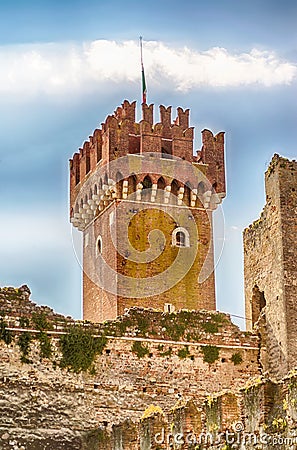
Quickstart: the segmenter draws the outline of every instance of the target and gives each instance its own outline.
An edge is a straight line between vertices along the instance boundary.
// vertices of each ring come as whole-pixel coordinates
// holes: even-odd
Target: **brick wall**
[[[18,446],[32,449],[57,448],[77,449],[120,448],[146,448],[147,434],[139,430],[145,422],[139,422],[146,409],[153,403],[158,404],[165,414],[170,414],[179,398],[199,404],[205,396],[218,390],[243,387],[250,377],[260,374],[258,359],[258,336],[240,331],[230,320],[228,315],[215,312],[199,311],[186,311],[170,314],[149,310],[134,308],[116,320],[96,325],[78,321],[81,327],[92,327],[97,334],[104,332],[108,340],[102,354],[97,357],[93,373],[83,372],[77,374],[59,367],[60,358],[59,335],[75,324],[72,319],[50,313],[47,317],[50,324],[46,332],[50,337],[54,352],[50,359],[40,357],[40,345],[38,339],[31,341],[29,358],[32,364],[21,363],[18,338],[26,331],[37,337],[39,331],[34,329],[33,313],[47,313],[44,309],[30,303],[27,289],[1,289],[2,318],[15,336],[9,345],[1,341],[0,382],[1,401],[0,410],[0,430],[1,448],[7,449],[14,440]],[[188,407],[190,416],[183,413],[187,424],[196,424],[201,420],[194,413],[196,406]],[[205,362],[205,348],[217,348],[217,355],[213,362]],[[132,348],[134,341],[149,349],[144,357],[140,357]],[[30,319],[29,328],[23,329],[22,316]],[[240,362],[233,364],[234,354],[240,354]],[[153,428],[158,431],[159,423]],[[150,434],[154,429],[149,425]]]

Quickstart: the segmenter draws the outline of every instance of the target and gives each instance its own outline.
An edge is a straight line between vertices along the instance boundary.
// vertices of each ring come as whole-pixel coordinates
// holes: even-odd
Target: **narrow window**
[[[80,168],[79,164],[76,164],[75,169],[75,180],[76,186],[80,181]]]
[[[150,201],[151,197],[151,194],[152,182],[151,178],[147,175],[142,182],[143,186],[142,195],[142,199],[146,201]]]
[[[190,247],[190,242],[189,235],[188,231],[185,228],[179,227],[175,229],[172,234],[172,246],[179,247]]]
[[[176,233],[176,246],[183,247],[185,247],[186,237],[185,238],[185,233],[181,231],[180,231]]]
[[[96,243],[96,255],[98,258],[99,254],[102,254],[102,237],[100,236],[98,236]]]
[[[86,154],[86,173],[87,175],[90,171],[90,151],[91,150],[87,149]]]
[[[171,184],[171,198],[170,202],[173,204],[177,204],[177,199],[179,187],[178,182],[174,179]]]
[[[166,303],[164,305],[164,312],[171,313],[175,310],[175,308],[172,304]]]

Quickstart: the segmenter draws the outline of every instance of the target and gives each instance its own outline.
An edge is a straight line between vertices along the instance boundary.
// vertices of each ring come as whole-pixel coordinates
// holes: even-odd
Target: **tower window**
[[[174,305],[167,303],[165,303],[164,306],[164,312],[171,313],[175,310],[175,309]]]
[[[96,243],[96,256],[97,258],[99,254],[102,254],[102,237],[100,236],[98,236]]]
[[[190,247],[190,243],[189,234],[187,230],[181,227],[179,227],[175,229],[172,234],[172,245],[178,247]]]
[[[185,233],[181,231],[180,231],[176,233],[176,246],[185,247],[185,242],[186,236],[185,238]]]

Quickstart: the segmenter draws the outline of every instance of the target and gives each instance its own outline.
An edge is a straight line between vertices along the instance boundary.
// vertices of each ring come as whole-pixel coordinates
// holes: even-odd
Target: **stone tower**
[[[255,221],[250,227],[244,230],[244,262],[247,329],[251,330],[257,321],[261,331],[263,343],[266,348],[266,355],[263,360],[264,368],[273,376],[282,377],[291,369],[296,366],[297,342],[297,250],[296,242],[297,228],[297,162],[275,155],[265,174],[266,198],[266,204],[259,220]]]
[[[171,107],[160,106],[160,122],[153,123],[153,105],[142,104],[142,119],[138,124],[135,120],[136,102],[130,103],[126,100],[103,123],[70,161],[70,215],[72,224],[83,232],[83,319],[97,322],[115,318],[132,306],[151,307],[159,310],[172,311],[176,309],[207,309],[212,310],[216,308],[212,230],[212,212],[225,196],[224,133],[220,133],[215,136],[208,129],[202,132],[202,149],[193,157],[193,128],[189,126],[189,110],[177,109],[177,119],[171,121]]]

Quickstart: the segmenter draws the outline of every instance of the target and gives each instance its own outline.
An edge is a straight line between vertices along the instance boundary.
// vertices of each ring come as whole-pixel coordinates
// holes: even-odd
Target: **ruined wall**
[[[296,187],[297,183],[297,163],[275,155],[265,175],[266,195],[266,205],[259,219],[248,228],[244,230],[244,264],[245,286],[247,329],[251,329],[257,319],[261,308],[265,308],[266,325],[267,369],[272,376],[282,377],[295,366],[297,347],[296,321],[297,315],[296,305],[297,283],[297,250],[296,241],[297,219],[296,211],[297,203]]]
[[[296,405],[297,399],[297,383],[296,374],[292,374],[279,384],[260,377],[252,380],[242,390],[221,392],[207,396],[202,402],[188,401],[179,401],[167,414],[155,404],[146,410],[139,424],[139,446],[127,444],[121,447],[116,447],[112,439],[108,450],[113,450],[118,448],[127,449],[155,450],[166,449],[184,450],[197,449],[227,450],[231,449],[250,450],[255,449],[270,450],[274,449],[285,450],[295,450],[297,443],[297,429],[296,425],[297,413]],[[118,436],[120,428],[123,435],[127,432],[127,424],[122,423],[117,430]]]
[[[158,404],[167,415],[179,399],[201,402],[204,395],[214,393],[217,389],[239,388],[245,384],[251,376],[259,375],[258,352],[258,337],[241,331],[230,322],[230,318],[225,314],[203,311],[183,311],[173,314],[166,314],[151,310],[132,309],[117,320],[95,325],[85,322],[75,322],[84,330],[91,329],[95,335],[108,337],[101,354],[98,354],[90,370],[76,373],[70,368],[62,368],[63,353],[60,341],[65,332],[69,333],[75,324],[73,320],[64,318],[50,311],[46,317],[43,309],[30,303],[26,287],[19,290],[9,289],[0,290],[1,307],[0,418],[1,449],[11,448],[11,442],[15,442],[15,448],[23,447],[35,450],[58,448],[79,449],[117,449],[148,448],[139,441],[147,442],[147,437],[140,438],[139,421],[146,409],[153,403]],[[49,337],[52,348],[51,355],[47,357],[40,351],[45,334]],[[29,352],[24,356],[24,348],[29,333]],[[77,352],[75,341],[70,354]],[[88,353],[88,347],[80,349]]]

